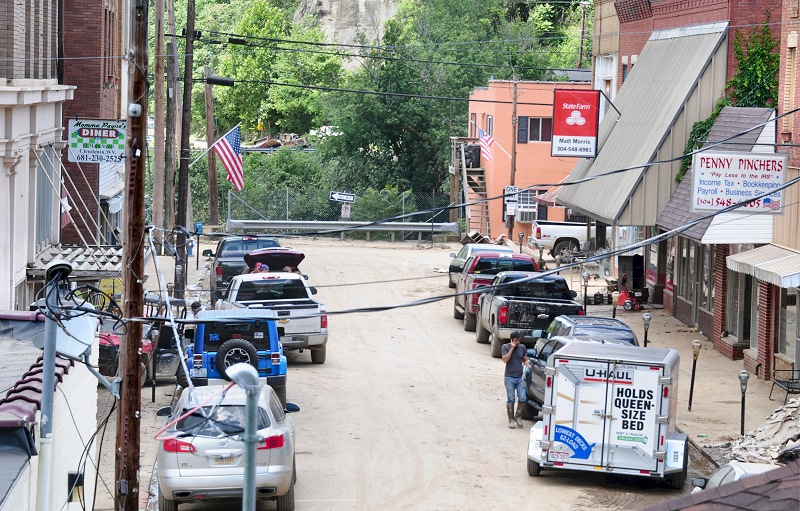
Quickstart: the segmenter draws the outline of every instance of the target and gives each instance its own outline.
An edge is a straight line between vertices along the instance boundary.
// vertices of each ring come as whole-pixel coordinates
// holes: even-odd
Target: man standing
[[[509,424],[509,428],[523,428],[523,423],[521,418],[523,409],[527,401],[525,384],[523,378],[523,368],[527,361],[526,348],[521,343],[521,333],[518,331],[513,331],[510,335],[510,342],[502,345],[502,359],[505,364],[504,380],[507,396],[507,413]],[[516,413],[514,409],[515,393],[517,402]]]

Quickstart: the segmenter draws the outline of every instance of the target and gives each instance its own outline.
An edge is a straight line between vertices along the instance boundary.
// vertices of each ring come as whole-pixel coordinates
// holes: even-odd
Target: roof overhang
[[[676,186],[674,179],[681,162],[671,160],[681,154],[685,144],[686,126],[706,117],[723,93],[727,51],[725,41],[728,33],[727,22],[705,25],[653,32],[641,53],[635,66],[614,100],[614,106],[620,114],[613,110],[605,115],[599,129],[598,143],[601,150],[595,159],[579,159],[558,196],[558,203],[608,224],[629,225],[656,225],[658,214],[665,205]],[[686,109],[687,104],[696,105]]]
[[[726,257],[727,267],[734,271],[751,275],[759,280],[764,281],[783,288],[800,287],[800,252],[795,251],[772,244],[768,244],[754,249]]]
[[[47,265],[55,259],[64,259],[72,264],[71,279],[80,280],[100,280],[106,278],[121,277],[123,252],[121,246],[98,246],[58,245],[49,247],[41,251],[27,269],[27,276],[30,281],[44,281]]]

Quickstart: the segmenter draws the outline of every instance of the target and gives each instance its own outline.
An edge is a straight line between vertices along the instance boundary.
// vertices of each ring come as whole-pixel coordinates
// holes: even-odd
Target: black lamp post
[[[519,252],[522,253],[524,233],[523,232],[519,232],[518,234],[519,244]]]
[[[648,332],[651,319],[651,315],[648,313],[644,313],[642,317],[643,322],[644,326],[644,347],[647,347],[648,343]]]
[[[584,312],[588,312],[587,308],[588,286],[589,273],[585,270],[582,275],[584,287],[584,295],[583,299],[584,305]]]
[[[696,364],[700,351],[701,347],[701,343],[697,340],[692,341],[693,359],[692,372],[691,374],[690,389],[688,405],[688,411],[691,411],[692,404],[693,390],[695,380]]]
[[[747,385],[749,377],[749,373],[745,370],[741,370],[738,376],[739,378],[742,396],[741,405],[741,420],[740,435],[743,436],[745,429],[744,423],[745,419],[745,400]]]
[[[616,314],[618,303],[620,293],[617,291],[613,291],[612,294],[612,318],[616,318]]]

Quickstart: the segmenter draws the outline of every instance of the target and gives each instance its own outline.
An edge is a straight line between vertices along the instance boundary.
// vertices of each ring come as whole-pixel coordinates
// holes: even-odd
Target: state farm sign
[[[597,138],[599,119],[600,90],[587,90],[555,89],[554,94],[553,123],[553,133],[551,147],[551,156],[592,157],[597,156]]]
[[[781,213],[783,202],[783,190],[770,192],[784,184],[787,159],[786,154],[760,153],[710,152],[696,153],[693,158],[692,210],[719,210],[736,204],[745,203],[738,211],[746,213],[758,212],[769,213]]]

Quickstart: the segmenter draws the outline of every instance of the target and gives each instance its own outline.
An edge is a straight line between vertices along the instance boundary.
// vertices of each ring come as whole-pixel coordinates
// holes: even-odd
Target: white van
[[[622,474],[663,479],[675,488],[682,488],[687,477],[688,461],[687,436],[675,430],[679,357],[677,350],[638,347],[625,345],[590,343],[571,343],[549,357],[546,369],[545,397],[542,409],[543,419],[532,427],[529,441],[527,466],[529,475],[537,477],[542,469],[562,469]]]

